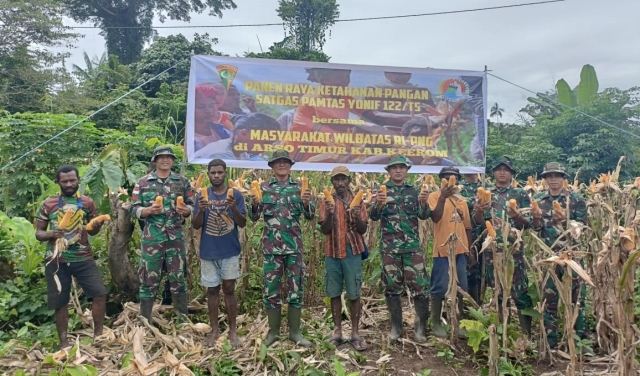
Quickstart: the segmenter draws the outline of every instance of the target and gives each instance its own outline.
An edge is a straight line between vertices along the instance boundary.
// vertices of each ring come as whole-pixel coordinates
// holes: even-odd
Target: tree
[[[99,68],[104,65],[108,63],[108,56],[105,51],[99,59],[96,55],[92,60],[86,52],[83,52],[83,56],[86,64],[86,68],[82,68],[74,63],[72,67],[73,72],[80,80],[87,81],[93,81],[97,80],[99,73]]]
[[[338,5],[335,0],[280,0],[277,10],[278,16],[283,20],[296,48],[305,54],[311,51],[321,51],[326,39],[326,31],[330,26],[334,25],[339,16]]]
[[[292,37],[286,37],[283,41],[274,43],[274,46],[269,47],[269,51],[257,53],[249,52],[245,53],[245,57],[254,58],[263,58],[269,59],[290,60],[307,61],[328,62],[330,57],[323,52],[315,50],[304,52],[295,46],[292,41]]]
[[[155,16],[162,22],[167,18],[174,20],[189,21],[193,12],[200,13],[209,8],[211,16],[222,17],[222,10],[236,9],[236,4],[231,0],[91,0],[64,0],[69,16],[79,22],[91,22],[102,29],[102,34],[106,39],[107,50],[109,54],[117,55],[122,63],[126,65],[138,61],[145,43],[149,41],[153,34],[152,23]]]
[[[494,117],[498,119],[500,119],[503,115],[503,113],[504,109],[499,106],[497,102],[491,107],[490,117]]]

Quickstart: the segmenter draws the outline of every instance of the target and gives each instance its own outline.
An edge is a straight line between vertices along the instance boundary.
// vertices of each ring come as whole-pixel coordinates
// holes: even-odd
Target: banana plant
[[[599,84],[595,70],[593,66],[588,64],[583,66],[581,71],[579,84],[572,90],[570,86],[566,80],[562,79],[558,80],[555,86],[556,92],[555,96],[542,93],[537,93],[536,97],[529,97],[528,101],[535,104],[550,110],[553,114],[558,115],[572,108],[590,103],[598,95]]]

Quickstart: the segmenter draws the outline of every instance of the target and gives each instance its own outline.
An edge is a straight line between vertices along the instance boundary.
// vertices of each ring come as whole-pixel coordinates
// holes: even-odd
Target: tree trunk
[[[129,245],[134,229],[134,225],[128,212],[129,202],[123,202],[119,199],[117,194],[110,195],[110,203],[112,215],[111,230],[111,235],[109,239],[108,254],[108,263],[113,283],[120,289],[133,298],[137,298],[140,285],[137,268],[132,265],[128,257],[130,252]]]

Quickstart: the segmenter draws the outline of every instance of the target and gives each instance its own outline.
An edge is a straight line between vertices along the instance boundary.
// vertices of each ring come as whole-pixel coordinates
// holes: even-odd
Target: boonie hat
[[[348,177],[350,176],[350,172],[348,168],[345,166],[337,166],[331,171],[330,176],[330,177],[334,177],[339,175],[343,175]]]
[[[554,173],[558,173],[562,175],[566,178],[570,177],[569,176],[566,171],[566,170],[563,165],[557,162],[550,162],[546,164],[545,165],[542,174],[540,175],[543,179],[547,174]]]
[[[284,159],[290,162],[291,165],[295,164],[295,161],[290,157],[289,152],[283,149],[278,149],[280,150],[275,151],[272,156],[270,160],[268,162],[268,166],[271,167],[275,161],[279,160],[280,159]]]
[[[177,158],[173,151],[171,147],[167,145],[162,145],[164,146],[159,146],[154,149],[154,152],[151,161],[155,162],[156,158],[161,155],[169,155],[173,157],[174,159],[178,159]]]
[[[410,160],[406,157],[398,154],[391,156],[387,165],[386,167],[385,165],[385,170],[389,171],[388,170],[391,166],[400,164],[404,165],[409,169],[411,168],[412,164]]]

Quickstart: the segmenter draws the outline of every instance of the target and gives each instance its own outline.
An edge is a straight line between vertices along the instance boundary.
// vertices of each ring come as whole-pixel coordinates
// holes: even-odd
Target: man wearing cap
[[[472,226],[470,254],[471,258],[474,262],[470,262],[467,266],[467,276],[468,290],[469,294],[477,304],[481,305],[481,285],[483,261],[484,256],[479,254],[479,243],[474,244],[482,232],[481,228],[477,226]],[[472,212],[477,200],[477,189],[483,185],[479,178],[479,174],[474,173],[472,174],[464,174],[461,182],[462,188],[460,193],[467,201],[469,212]]]
[[[569,177],[562,165],[556,162],[546,163],[540,176],[546,180],[548,186],[547,190],[534,195],[533,199],[538,202],[538,209],[531,208],[533,230],[537,232],[539,236],[547,246],[551,247],[554,252],[573,250],[578,244],[572,244],[571,238],[563,234],[567,226],[568,221],[577,221],[587,226],[587,209],[585,201],[578,193],[570,191],[564,188],[564,181]],[[549,276],[544,291],[544,297],[547,305],[544,315],[544,324],[547,335],[547,342],[552,349],[558,345],[557,321],[558,299],[558,292],[553,279]],[[582,338],[585,329],[584,302],[579,306],[579,313],[575,325],[576,333]],[[576,304],[580,295],[581,279],[573,274],[572,279],[572,304]],[[562,280],[566,271],[563,267],[557,266],[555,272],[558,278]],[[554,201],[559,203],[563,210],[557,210],[552,207]]]
[[[411,166],[411,162],[407,157],[400,155],[395,155],[390,158],[388,165],[384,168],[388,171],[390,178],[385,184],[386,194],[378,190],[375,201],[371,204],[369,215],[373,221],[381,220],[380,231],[380,250],[382,257],[383,268],[381,277],[385,287],[385,297],[390,317],[391,331],[389,337],[393,344],[402,334],[402,310],[400,297],[406,284],[414,301],[416,316],[414,324],[416,342],[426,342],[426,324],[429,313],[428,298],[429,277],[426,271],[422,246],[419,236],[419,219],[426,220],[430,214],[427,192],[421,192],[412,185],[406,182],[405,178]]]
[[[495,181],[495,187],[491,188],[492,198],[490,203],[478,203],[472,212],[473,225],[486,227],[485,222],[490,220],[496,231],[497,235],[496,241],[500,245],[505,243],[502,236],[503,221],[507,221],[512,228],[523,230],[531,227],[531,218],[529,214],[520,210],[530,208],[530,197],[522,188],[512,186],[512,180],[516,172],[509,157],[502,156],[494,164],[492,170]],[[517,308],[521,330],[527,334],[531,334],[531,316],[522,314],[522,310],[532,307],[532,301],[528,293],[528,277],[526,271],[526,264],[524,252],[524,243],[520,242],[519,248],[513,252],[514,270],[511,292],[511,297]],[[491,252],[485,251],[487,264],[486,275],[487,284],[491,287],[495,286],[493,267],[493,256]],[[517,240],[510,235],[505,241],[511,245]],[[512,199],[516,201],[516,208],[511,207],[508,202]]]
[[[154,301],[162,275],[162,268],[165,263],[174,307],[180,317],[187,314],[187,295],[185,278],[186,254],[185,236],[183,230],[183,218],[189,217],[192,212],[194,205],[193,191],[187,179],[171,171],[176,158],[170,146],[159,146],[154,151],[152,160],[156,165],[156,169],[138,181],[133,191],[130,212],[133,217],[146,220],[141,244],[142,252],[140,263],[139,274],[141,284],[139,293],[140,297],[140,314],[150,321]],[[184,205],[177,205],[177,197],[183,197]],[[156,197],[162,197],[162,203],[156,203]]]
[[[252,194],[252,204],[249,211],[249,216],[253,222],[264,216],[264,223],[262,238],[264,262],[263,266],[264,280],[263,302],[268,314],[269,332],[264,342],[268,347],[278,339],[280,329],[282,301],[280,295],[282,278],[286,274],[288,291],[287,292],[289,339],[305,347],[312,344],[302,336],[300,324],[304,277],[303,248],[302,232],[299,220],[301,215],[310,221],[315,215],[315,208],[311,200],[311,191],[307,188],[303,193],[299,184],[290,177],[290,170],[294,162],[286,150],[276,150],[268,162],[274,173],[274,178],[261,184],[262,200]]]
[[[449,286],[449,260],[448,255],[452,250],[455,254],[455,264],[458,284],[462,290],[468,291],[467,278],[467,267],[471,235],[471,224],[469,211],[466,199],[460,195],[456,193],[457,185],[451,184],[429,195],[429,206],[431,210],[431,217],[434,223],[434,241],[433,262],[431,278],[431,292],[432,304],[431,317],[433,333],[436,337],[445,338],[447,334],[441,322],[441,314],[443,302]],[[459,181],[461,176],[458,169],[454,167],[443,167],[439,174],[440,179],[454,180]],[[459,295],[457,309],[460,316],[463,311],[463,298]],[[458,335],[464,337],[465,331],[461,328]]]
[[[322,233],[327,236],[325,244],[325,292],[331,300],[331,310],[335,328],[329,342],[338,345],[347,341],[342,337],[342,304],[341,297],[344,284],[346,288],[351,318],[351,336],[349,341],[356,350],[361,351],[368,349],[368,345],[360,336],[358,330],[361,308],[360,296],[362,284],[362,256],[366,248],[362,235],[367,231],[367,213],[362,202],[351,209],[350,204],[354,197],[350,189],[351,178],[348,168],[344,166],[336,166],[331,173],[331,181],[335,192],[332,196],[335,205],[326,199],[321,203],[319,221]]]

